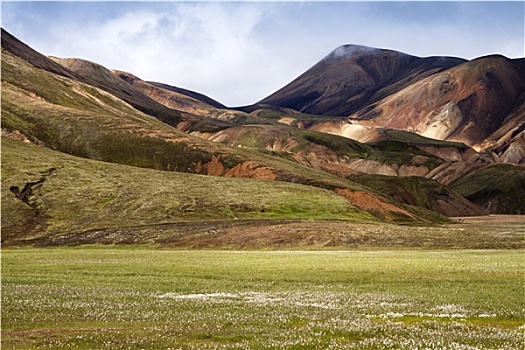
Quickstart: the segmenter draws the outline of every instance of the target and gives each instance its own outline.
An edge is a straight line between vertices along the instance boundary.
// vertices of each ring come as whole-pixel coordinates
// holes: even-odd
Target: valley
[[[160,82],[145,81],[133,74],[78,58],[51,57],[37,51],[2,29],[1,143],[2,349],[381,349],[385,348],[472,349],[523,349],[525,320],[523,311],[525,227],[525,60],[493,55],[469,61],[453,57],[417,57],[395,51],[352,45],[339,46],[286,86],[249,106],[226,106],[198,92]]]

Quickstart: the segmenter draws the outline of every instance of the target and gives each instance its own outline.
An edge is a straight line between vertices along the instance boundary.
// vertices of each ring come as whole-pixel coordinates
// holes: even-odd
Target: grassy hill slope
[[[300,165],[292,161],[266,155],[246,149],[231,147],[186,134],[154,118],[135,109],[121,100],[97,88],[41,70],[3,50],[2,55],[2,128],[10,132],[18,131],[35,143],[70,154],[87,158],[154,169],[242,177],[256,176],[257,168],[265,169],[274,179],[324,183],[326,187],[348,185],[348,183],[338,178]]]
[[[521,214],[525,214],[525,166],[521,165],[503,164],[494,164],[492,165],[484,166],[474,170],[451,183],[450,187],[474,203],[481,207],[488,213]]]
[[[467,200],[459,194],[434,180],[421,177],[412,176],[406,177],[396,177],[376,175],[361,175],[352,177],[352,180],[372,188],[386,196],[394,198],[399,202],[408,205],[424,208],[438,212],[448,216],[469,216],[473,213],[479,215],[484,215],[483,210]]]
[[[343,219],[376,220],[373,216],[357,208],[344,198],[331,191],[315,187],[275,181],[250,179],[239,179],[151,170],[79,158],[2,136],[2,238],[5,245],[68,233],[107,228],[128,228],[144,225],[156,225],[176,222],[251,219]]]

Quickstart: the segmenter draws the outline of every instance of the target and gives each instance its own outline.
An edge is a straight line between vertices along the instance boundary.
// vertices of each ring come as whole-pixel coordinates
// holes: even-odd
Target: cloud
[[[524,3],[448,2],[444,3],[428,2],[406,3],[378,2],[163,2],[49,2],[43,3],[2,3],[2,25],[13,34],[42,53],[62,57],[79,57],[99,63],[107,67],[131,72],[143,79],[157,81],[201,92],[230,106],[254,103],[280,88],[306,70],[338,46],[345,44],[355,44],[392,49],[420,56],[447,55],[472,58],[491,53],[499,53],[512,57],[523,57],[524,35]]]
[[[271,6],[256,4],[184,3],[180,4],[165,4],[161,10],[149,6],[124,12],[113,18],[81,24],[67,23],[55,26],[53,35],[61,38],[54,44],[50,44],[47,53],[63,57],[71,54],[103,64],[109,67],[132,72],[147,80],[154,80],[203,92],[213,91],[212,97],[229,104],[235,104],[237,100],[250,104],[262,95],[255,97],[254,93],[262,93],[256,89],[248,88],[261,69],[260,65],[266,58],[264,49],[257,38],[257,26],[264,18],[272,13]],[[62,43],[70,43],[66,47]]]

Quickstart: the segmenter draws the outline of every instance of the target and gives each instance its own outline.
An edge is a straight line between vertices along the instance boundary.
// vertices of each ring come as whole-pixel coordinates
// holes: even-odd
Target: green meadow
[[[166,250],[150,246],[84,246],[80,247],[2,249],[2,349],[521,349],[525,348],[524,255],[523,250],[458,250],[436,251],[411,250],[309,251],[232,251]]]

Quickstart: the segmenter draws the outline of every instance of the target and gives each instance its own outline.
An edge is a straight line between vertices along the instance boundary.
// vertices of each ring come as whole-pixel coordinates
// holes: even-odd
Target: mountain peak
[[[366,54],[378,53],[382,49],[366,46],[350,44],[346,44],[338,47],[331,52],[328,56],[331,57],[342,58],[340,57],[360,56]]]
[[[329,60],[327,61],[338,60],[357,59],[361,58],[365,56],[374,56],[382,54],[387,54],[388,56],[401,57],[408,57],[412,56],[404,53],[392,50],[352,44],[346,44],[338,47],[325,57],[324,61]]]

